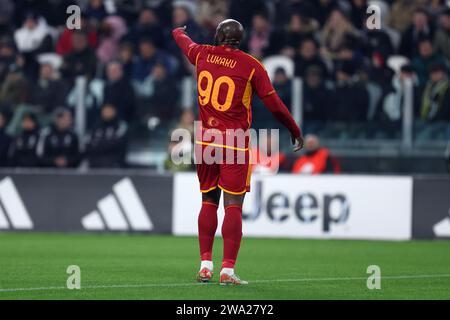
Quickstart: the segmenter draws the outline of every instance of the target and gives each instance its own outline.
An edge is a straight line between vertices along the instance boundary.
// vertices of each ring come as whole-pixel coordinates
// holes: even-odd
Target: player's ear
[[[223,43],[225,38],[225,35],[223,33],[219,32],[217,32],[215,38],[215,40],[216,44],[214,45],[219,45]]]
[[[219,41],[217,31],[214,37],[214,45],[217,46],[219,45]]]

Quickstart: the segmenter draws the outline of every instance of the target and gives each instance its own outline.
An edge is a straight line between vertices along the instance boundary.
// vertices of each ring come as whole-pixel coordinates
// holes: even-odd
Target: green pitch
[[[198,266],[197,241],[191,237],[110,235],[86,235],[36,234],[0,234],[0,299],[450,299],[450,242],[438,241],[391,242],[363,241],[251,239],[244,239],[236,272],[251,283],[247,286],[235,287],[224,287],[217,284],[217,272],[214,283],[205,285],[196,284],[194,280]],[[81,290],[70,290],[66,288],[67,275],[66,270],[69,265],[78,265],[81,269]],[[369,290],[366,285],[368,276],[366,272],[368,265],[378,265],[381,269],[381,290]],[[216,268],[220,267],[221,239],[217,239],[215,250]]]

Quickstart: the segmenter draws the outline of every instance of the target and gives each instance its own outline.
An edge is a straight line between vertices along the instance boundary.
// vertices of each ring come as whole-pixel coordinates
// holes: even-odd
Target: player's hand
[[[185,34],[187,34],[187,30],[186,32],[187,27],[186,26],[183,26],[178,28],[179,29]]]
[[[304,144],[303,137],[301,136],[297,137],[291,137],[292,141],[293,146],[294,144],[293,151],[296,152],[302,149]]]

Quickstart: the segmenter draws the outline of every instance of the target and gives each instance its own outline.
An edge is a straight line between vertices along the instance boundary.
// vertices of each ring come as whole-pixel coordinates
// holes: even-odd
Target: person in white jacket
[[[14,35],[14,39],[17,47],[20,52],[25,53],[32,53],[38,51],[45,52],[45,48],[49,44],[51,45],[52,36],[53,31],[51,27],[47,23],[45,19],[33,13],[28,13],[25,18],[24,22],[21,28],[17,30]]]

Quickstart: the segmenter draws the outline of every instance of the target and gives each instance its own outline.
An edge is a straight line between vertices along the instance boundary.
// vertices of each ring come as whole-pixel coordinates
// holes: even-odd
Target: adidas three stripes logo
[[[33,229],[33,223],[27,210],[12,180],[9,176],[0,181],[0,229],[9,229],[26,230]]]
[[[128,230],[141,231],[149,231],[153,229],[153,225],[145,208],[132,182],[129,178],[125,178],[113,185],[113,193],[109,194],[100,200],[97,204],[98,208],[82,218],[82,225],[87,230],[101,230],[124,231]]]

